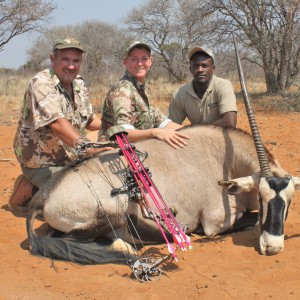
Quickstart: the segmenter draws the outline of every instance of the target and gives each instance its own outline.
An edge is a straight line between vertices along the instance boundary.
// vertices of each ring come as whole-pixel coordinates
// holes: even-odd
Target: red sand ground
[[[296,192],[294,199],[291,205],[285,229],[285,251],[275,256],[262,256],[258,249],[258,235],[256,230],[221,236],[210,240],[197,235],[192,236],[193,250],[184,253],[178,250],[179,261],[163,268],[163,274],[158,280],[146,283],[141,283],[131,278],[131,269],[125,265],[83,266],[31,256],[27,249],[28,243],[24,218],[17,218],[7,209],[7,202],[16,177],[20,174],[20,169],[13,153],[12,142],[16,126],[0,125],[0,176],[1,180],[0,197],[0,216],[1,220],[0,243],[0,299],[119,299],[149,299],[212,299],[300,299],[300,193]],[[284,113],[258,108],[254,110],[263,140],[269,149],[275,153],[282,166],[295,176],[300,176],[300,136],[299,131],[300,113]],[[248,130],[248,124],[242,103],[239,103],[238,127]],[[165,251],[164,245],[158,245],[156,249]]]

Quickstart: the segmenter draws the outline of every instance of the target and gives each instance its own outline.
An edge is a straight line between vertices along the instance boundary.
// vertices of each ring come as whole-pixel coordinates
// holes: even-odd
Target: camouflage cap
[[[53,51],[57,49],[63,49],[74,48],[79,50],[83,52],[85,52],[82,47],[80,42],[73,38],[67,37],[65,38],[61,38],[55,41],[53,48]]]
[[[150,55],[151,53],[151,48],[146,44],[142,42],[138,41],[135,41],[131,43],[126,49],[124,56],[125,56],[129,55],[133,48],[137,47],[141,47],[145,49]]]
[[[215,64],[215,60],[214,55],[211,49],[202,47],[195,47],[193,48],[189,51],[188,56],[188,57],[190,61],[192,57],[195,53],[200,52],[204,53],[211,57],[213,60]]]

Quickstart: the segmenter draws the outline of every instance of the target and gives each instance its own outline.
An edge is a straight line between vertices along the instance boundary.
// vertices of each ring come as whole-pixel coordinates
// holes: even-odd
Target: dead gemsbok
[[[276,254],[284,249],[284,224],[295,189],[300,189],[300,178],[291,176],[285,171],[263,147],[252,112],[248,105],[247,109],[254,139],[244,131],[212,126],[199,126],[183,129],[186,134],[190,136],[189,145],[183,149],[173,150],[165,143],[153,139],[136,143],[136,148],[149,154],[144,163],[151,171],[153,180],[156,184],[167,205],[176,213],[177,223],[190,225],[186,233],[191,233],[201,227],[207,236],[214,236],[233,227],[237,220],[246,212],[258,209],[261,229],[260,234],[260,249],[263,254]],[[115,150],[88,159],[65,169],[35,195],[30,204],[30,210],[27,220],[27,228],[32,254],[45,256],[51,258],[67,260],[84,264],[125,261],[124,252],[92,241],[98,238],[104,238],[112,240],[121,239],[130,244],[162,242],[162,236],[155,223],[143,217],[138,204],[130,200],[127,176],[127,164],[124,158]],[[38,237],[33,229],[33,220],[41,215],[51,227],[63,233],[60,237],[48,236]]]

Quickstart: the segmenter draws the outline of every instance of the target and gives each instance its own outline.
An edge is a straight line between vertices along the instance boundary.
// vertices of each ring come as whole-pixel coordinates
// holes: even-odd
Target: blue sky
[[[126,17],[130,10],[139,6],[145,2],[145,0],[66,0],[55,0],[52,2],[56,4],[57,8],[51,16],[52,18],[49,24],[49,27],[56,26],[75,25],[87,20],[97,20],[108,23],[117,24],[122,18]],[[26,34],[13,38],[9,43],[4,46],[4,50],[0,52],[0,67],[13,68],[17,68],[22,65],[27,61],[27,55],[26,50],[28,50],[33,42],[34,42],[35,34]]]

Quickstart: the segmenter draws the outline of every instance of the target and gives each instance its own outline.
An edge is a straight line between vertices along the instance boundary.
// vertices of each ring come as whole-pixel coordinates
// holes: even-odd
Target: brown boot
[[[14,186],[14,188],[9,200],[8,205],[11,211],[14,212],[19,211],[23,211],[27,210],[26,204],[30,201],[33,195],[33,190],[34,186],[23,176],[25,175],[20,175],[16,180]]]

